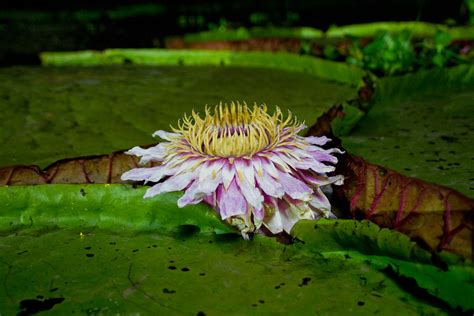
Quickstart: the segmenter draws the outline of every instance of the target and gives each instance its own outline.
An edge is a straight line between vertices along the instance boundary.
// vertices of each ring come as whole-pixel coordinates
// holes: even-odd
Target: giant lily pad
[[[198,314],[309,313],[393,314],[393,310],[405,314],[447,314],[472,309],[472,266],[433,264],[431,254],[398,232],[381,228],[369,222],[339,221],[301,222],[292,231],[297,243],[285,246],[272,239],[258,236],[251,242],[246,242],[204,205],[181,209],[176,208],[177,194],[162,195],[152,200],[142,200],[144,188],[119,185],[42,185],[38,186],[0,187],[0,251],[3,285],[0,289],[0,304],[7,313],[27,314],[34,311],[49,310],[53,314],[85,313],[89,314],[126,313]],[[15,98],[5,97],[6,102],[22,100],[26,85],[39,87],[30,91],[22,108],[27,119],[23,121],[10,110],[5,112],[5,133],[0,135],[17,149],[9,149],[7,158],[23,155],[24,162],[46,164],[59,158],[109,151],[151,141],[148,129],[165,128],[185,111],[206,103],[216,104],[215,98],[248,100],[248,93],[257,101],[283,105],[302,104],[292,108],[300,118],[313,121],[331,105],[353,97],[361,75],[360,69],[284,54],[257,54],[118,50],[101,52],[43,54],[43,60],[50,65],[69,65],[70,68],[32,70],[27,68],[3,69],[6,79],[23,85],[21,90],[10,83]],[[120,64],[125,62],[161,66],[145,68],[135,66],[79,68],[71,66]],[[54,125],[56,111],[72,121],[72,125]],[[58,153],[53,151],[64,142],[72,144],[68,151]],[[45,92],[49,93],[36,109],[30,104]],[[27,150],[35,142],[44,152]],[[34,131],[19,129],[26,121]],[[192,67],[163,67],[177,64],[196,65]],[[326,89],[332,91],[318,99],[317,94]],[[179,111],[173,113],[163,104],[170,104]],[[52,140],[51,129],[62,136]],[[52,104],[48,111],[41,110],[45,103]],[[322,101],[314,108],[311,98]],[[261,87],[254,84],[256,77],[263,82]],[[249,85],[240,87],[236,78]],[[55,92],[51,82],[57,83],[59,89]],[[251,67],[261,68],[234,68],[227,65]],[[96,133],[84,141],[91,131]],[[64,104],[73,104],[65,111]],[[301,97],[308,103],[298,103]]]
[[[353,36],[362,37],[372,37],[377,33],[383,31],[394,32],[409,31],[414,37],[429,37],[433,36],[440,31],[448,33],[455,39],[474,39],[474,29],[472,26],[450,27],[443,25],[417,21],[408,21],[406,22],[378,22],[363,24],[358,24],[342,26],[333,26],[326,32],[326,36],[331,37]]]
[[[465,280],[473,268],[460,266],[447,273],[425,264],[430,256],[399,233],[380,229],[368,222],[345,221],[301,222],[293,232],[300,242],[286,246],[266,237],[257,237],[251,242],[243,241],[238,234],[213,235],[219,225],[216,215],[203,206],[179,210],[170,203],[177,196],[165,195],[147,202],[140,201],[143,190],[120,185],[47,185],[23,187],[1,187],[2,224],[11,221],[14,226],[22,221],[28,225],[8,236],[9,227],[2,227],[0,273],[4,280],[0,292],[2,311],[8,313],[29,313],[43,309],[57,315],[75,313],[149,313],[186,314],[311,313],[392,314],[394,309],[409,316],[424,313],[443,315],[457,308],[466,310],[474,306],[464,297],[445,292],[449,288],[457,287],[459,292],[472,293],[473,289]],[[391,267],[400,267],[400,276],[419,282],[413,294],[398,286],[396,272],[389,272]],[[437,277],[445,282],[445,288],[438,294],[432,283]],[[219,233],[229,231],[227,226],[220,226]],[[179,228],[184,217],[188,226]],[[63,228],[56,231],[51,224]]]
[[[359,123],[358,127],[348,136],[342,137],[343,147],[353,154],[359,155],[371,162],[391,168],[406,175],[453,188],[470,197],[474,197],[473,158],[472,145],[474,141],[473,126],[474,114],[472,107],[474,80],[474,67],[466,65],[447,69],[424,71],[408,75],[378,80],[375,102],[364,118]]]
[[[265,103],[272,107],[279,104],[284,110],[291,109],[296,116],[310,125],[325,111],[334,104],[356,96],[357,84],[363,73],[360,69],[325,61],[306,59],[284,54],[234,54],[155,51],[131,51],[113,50],[100,55],[105,61],[122,62],[127,59],[135,63],[161,64],[157,67],[128,66],[45,68],[22,67],[4,68],[0,71],[1,86],[0,91],[0,140],[3,145],[0,155],[0,165],[23,164],[37,164],[43,167],[59,159],[87,155],[101,154],[154,142],[150,135],[157,129],[167,129],[186,113],[194,109],[201,111],[206,104],[213,106],[221,101],[226,102],[234,100]],[[49,63],[70,64],[98,61],[78,54],[43,55]],[[179,62],[193,66],[178,66]],[[228,66],[217,66],[222,62]]]

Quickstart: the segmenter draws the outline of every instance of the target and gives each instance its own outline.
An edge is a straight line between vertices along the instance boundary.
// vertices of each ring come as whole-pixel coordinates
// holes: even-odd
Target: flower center
[[[283,142],[290,137],[294,136],[299,130],[299,124],[292,117],[291,112],[285,121],[282,113],[278,107],[273,115],[268,114],[266,105],[257,106],[256,103],[251,110],[245,103],[243,105],[232,102],[230,106],[227,104],[215,106],[213,113],[206,106],[205,113],[205,117],[201,118],[198,114],[193,111],[191,116],[184,116],[183,120],[178,123],[178,128],[173,130],[177,133],[182,134],[186,144],[189,144],[193,150],[203,155],[222,157],[250,157],[257,153],[270,149]]]

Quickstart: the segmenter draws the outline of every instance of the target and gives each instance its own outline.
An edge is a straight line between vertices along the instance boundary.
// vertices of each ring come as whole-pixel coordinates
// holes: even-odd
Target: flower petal
[[[226,162],[223,167],[222,170],[222,178],[225,189],[228,189],[230,184],[234,178],[235,174],[235,170],[233,166],[232,166],[227,162]]]
[[[199,180],[199,191],[203,193],[208,194],[216,190],[218,185],[222,182],[222,174],[220,171],[224,164],[224,162],[221,158],[220,160],[212,161],[206,163],[200,167]]]
[[[149,162],[150,161],[163,161],[167,153],[166,144],[170,144],[168,143],[159,143],[158,145],[151,147],[145,149],[138,146],[134,147],[131,149],[125,152],[126,154],[133,155],[141,157],[140,162],[140,164],[145,164]]]
[[[277,198],[282,198],[285,193],[285,191],[282,185],[276,180],[269,175],[267,174],[263,174],[262,177],[257,177],[257,181],[259,186],[263,191],[265,193],[270,196]]]
[[[304,219],[315,219],[315,214],[311,210],[306,203],[292,204],[294,203],[286,203],[286,207],[280,207],[281,218],[282,222],[283,230],[289,234],[290,234],[293,227],[299,220]]]
[[[126,172],[121,175],[121,180],[128,181],[126,180],[135,181],[146,181],[154,174],[158,172],[161,172],[161,170],[166,168],[162,165],[158,166],[149,168],[137,168],[130,170]]]
[[[186,190],[184,194],[177,202],[178,207],[182,208],[183,207],[187,205],[191,205],[196,204],[202,201],[205,195],[199,192],[197,189],[199,185],[199,182],[195,180],[190,187]]]
[[[159,131],[155,131],[152,135],[154,137],[158,136],[159,137],[162,139],[170,141],[174,138],[183,136],[181,134],[168,132],[161,130],[157,130]]]
[[[280,177],[279,175],[280,183],[287,194],[293,199],[306,201],[311,199],[311,195],[314,191],[302,181],[297,179],[291,175],[286,173],[280,172]]]
[[[262,195],[260,191],[256,186],[253,166],[246,161],[242,159],[236,159],[234,162],[234,166],[237,177],[236,177],[239,187],[248,203],[256,209],[260,209],[264,200]]]
[[[330,162],[334,164],[338,163],[338,159],[325,151],[310,151],[312,157],[316,160],[320,162]]]
[[[277,205],[277,201],[275,199],[273,207],[275,210],[266,217],[263,224],[269,229],[271,233],[276,234],[281,233],[283,230],[283,226],[281,216],[279,209]]]
[[[245,215],[247,212],[247,203],[243,195],[239,189],[237,184],[234,179],[227,190],[223,186],[219,186],[217,192],[217,198],[219,211],[222,219],[226,219],[232,216],[241,215]]]
[[[274,165],[273,162],[265,158],[256,156],[255,159],[252,160],[254,164],[261,165],[263,173],[267,173],[274,178],[278,178],[278,171]]]
[[[159,183],[148,189],[143,198],[149,198],[162,193],[178,191],[182,190],[188,186],[192,180],[194,180],[197,176],[195,171],[191,172],[185,173],[173,176],[161,183]]]
[[[325,136],[320,137],[312,136],[307,136],[309,137],[304,137],[304,139],[307,143],[320,146],[324,145],[331,140]]]
[[[331,208],[331,205],[328,199],[324,193],[322,192],[320,188],[317,188],[314,192],[312,198],[309,202],[310,205],[316,209],[321,211],[324,212],[330,212]]]

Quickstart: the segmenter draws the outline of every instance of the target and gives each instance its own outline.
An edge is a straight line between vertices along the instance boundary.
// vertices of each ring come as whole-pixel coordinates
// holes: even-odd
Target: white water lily
[[[140,163],[144,164],[150,161],[161,162],[159,166],[148,168],[135,168],[121,175],[123,180],[142,181],[155,183],[146,193],[144,197],[149,198],[162,193],[176,191],[184,191],[184,195],[177,201],[179,207],[204,201],[214,207],[223,219],[239,229],[244,237],[259,230],[263,224],[271,233],[290,232],[294,224],[301,219],[317,219],[331,216],[331,206],[321,188],[333,184],[342,184],[344,178],[339,175],[330,177],[325,174],[334,171],[337,159],[333,154],[342,152],[336,148],[326,149],[320,148],[330,140],[325,137],[302,137],[297,134],[304,129],[304,125],[297,122],[290,113],[286,119],[278,107],[273,115],[268,114],[266,105],[249,108],[246,104],[217,105],[212,113],[207,107],[203,118],[193,111],[191,116],[185,115],[173,132],[157,131],[153,135],[167,141],[146,149],[135,147],[126,153],[141,157]]]

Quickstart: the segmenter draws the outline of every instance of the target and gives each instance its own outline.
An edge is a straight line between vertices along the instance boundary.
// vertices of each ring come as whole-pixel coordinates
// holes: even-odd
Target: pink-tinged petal
[[[285,172],[290,172],[291,170],[288,166],[279,156],[273,154],[269,156],[269,159],[278,166]]]
[[[253,167],[253,165],[246,160],[242,159],[236,159],[234,162],[234,168],[237,175],[237,179],[241,182],[246,182],[251,186],[255,187],[255,175]]]
[[[265,214],[264,210],[263,205],[259,208],[261,209],[256,209],[254,208],[252,212],[254,215],[255,219],[257,219],[260,223],[264,218]]]
[[[160,173],[165,167],[161,165],[161,166],[154,167],[150,168],[137,168],[130,170],[126,172],[121,175],[121,180],[128,181],[126,180],[135,181],[148,181],[149,178],[156,173]]]
[[[313,173],[303,172],[297,171],[298,175],[300,179],[302,179],[309,184],[317,186],[323,186],[331,184],[339,185],[343,185],[344,177],[340,175],[329,177],[321,175],[317,175]]]
[[[261,157],[255,156],[255,159],[252,160],[254,164],[254,167],[256,163],[259,167],[261,165],[263,172],[268,174],[274,178],[278,178],[278,171],[274,165],[273,162],[265,158]]]
[[[235,170],[233,166],[232,166],[227,162],[226,162],[223,167],[222,170],[222,178],[224,186],[224,188],[228,189],[230,185],[230,184],[234,178],[235,174]]]
[[[236,179],[240,189],[248,203],[255,208],[258,209],[262,207],[263,197],[260,191],[256,186],[253,166],[246,161],[242,159],[236,159],[234,162],[235,171],[237,175]]]
[[[346,153],[338,148],[331,148],[329,149],[324,150],[328,153],[332,153],[342,154]]]
[[[306,201],[310,199],[313,192],[313,190],[302,181],[297,179],[289,174],[284,173],[280,171],[280,183],[285,191],[290,197],[294,199]]]
[[[141,181],[145,181],[145,183],[152,182],[158,182],[163,178],[174,174],[175,170],[169,168],[165,165],[160,165],[160,166],[149,168],[136,168],[124,173],[121,178],[123,180]]]
[[[182,135],[180,134],[168,132],[161,130],[159,130],[155,132],[151,135],[154,137],[158,136],[159,138],[170,141],[171,140],[174,138],[178,137],[182,137]]]
[[[267,194],[274,197],[281,197],[285,194],[283,188],[278,182],[278,181],[271,177],[270,174],[263,169],[263,166],[260,158],[256,158],[251,161],[254,168],[256,174],[255,178],[259,187]],[[274,174],[278,175],[277,169],[274,169]],[[273,169],[275,167],[272,165]]]
[[[177,175],[173,176],[161,183],[159,183],[148,189],[143,198],[149,198],[162,193],[178,191],[182,190],[187,187],[190,183],[192,181],[197,177],[195,170],[194,172],[184,173]]]
[[[149,182],[158,182],[165,177],[168,176],[174,175],[177,169],[169,168],[168,165],[162,165],[163,168],[152,174],[147,180]]]
[[[258,185],[263,191],[265,193],[270,196],[277,198],[282,198],[285,192],[283,186],[276,180],[269,175],[264,173],[261,177],[257,177],[257,181]]]
[[[315,219],[315,215],[307,205],[306,203],[302,203],[298,204],[287,203],[287,207],[280,207],[280,211],[281,215],[283,230],[289,234],[290,234],[293,227],[297,222],[303,219]]]
[[[217,160],[211,161],[206,163],[200,167],[199,180],[199,191],[206,194],[210,193],[216,190],[217,186],[222,182],[222,174],[220,171],[224,164],[224,160]]]
[[[243,215],[247,214],[247,203],[237,184],[233,179],[227,191],[223,186],[219,186],[217,192],[217,198],[219,211],[222,219],[226,219],[232,216]]]
[[[328,178],[331,183],[331,184],[338,185],[343,185],[344,183],[345,177],[342,175],[337,175]]]
[[[331,210],[331,206],[329,200],[321,190],[322,189],[318,188],[314,191],[312,198],[309,202],[310,205],[316,209],[324,212],[328,212]]]
[[[168,164],[172,165],[176,165],[175,174],[179,174],[180,173],[193,171],[202,167],[202,164],[204,160],[203,158],[192,158],[182,159],[184,158],[178,156],[168,163]],[[177,160],[176,164],[173,160]]]
[[[186,190],[184,194],[177,202],[178,207],[182,208],[183,207],[187,205],[191,205],[196,204],[202,201],[204,197],[204,194],[200,193],[197,189],[199,185],[199,181],[194,181],[190,187],[186,189]]]
[[[170,144],[168,143],[161,143],[157,145],[149,148],[144,149],[138,146],[135,147],[127,151],[126,150],[126,154],[133,155],[141,157],[140,162],[140,164],[145,164],[149,162],[150,161],[163,161],[167,153],[166,144]]]
[[[290,167],[294,169],[295,169],[295,165],[297,164],[298,160],[293,158],[286,154],[282,153],[279,153],[276,155]]]
[[[332,162],[330,163],[336,164],[338,161],[338,159],[330,154],[324,151],[311,151],[310,153],[314,159],[320,162]]]
[[[263,225],[269,229],[271,233],[276,234],[283,232],[283,226],[281,216],[281,214],[277,205],[278,201],[274,201],[275,203],[274,207],[275,211],[266,217],[264,222]]]
[[[335,170],[335,167],[330,165],[326,165],[314,159],[305,159],[295,163],[295,168],[303,170],[308,170],[310,169],[318,173],[322,173],[331,172]]]
[[[326,144],[326,143],[330,141],[330,139],[325,136],[319,137],[314,136],[310,136],[308,137],[304,137],[304,140],[309,143],[315,145],[321,146]]]
[[[294,157],[295,159],[308,158],[312,158],[311,154],[306,150],[301,150],[303,149],[295,148],[297,149],[292,149],[292,152],[291,150],[290,155]]]
[[[216,192],[213,192],[213,193],[205,195],[203,200],[208,204],[214,207],[216,206]]]

